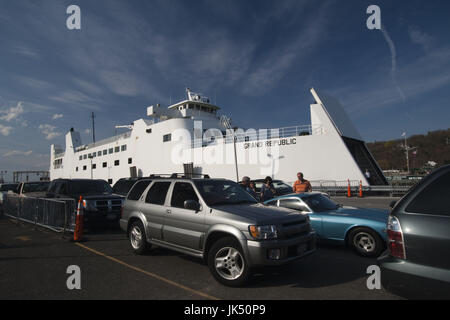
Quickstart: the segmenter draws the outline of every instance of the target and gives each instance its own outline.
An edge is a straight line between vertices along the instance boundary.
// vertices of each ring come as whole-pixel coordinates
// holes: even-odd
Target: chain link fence
[[[57,232],[73,232],[75,227],[76,215],[76,201],[72,199],[50,199],[26,197],[22,197],[16,194],[7,194],[2,203],[3,214],[9,217],[53,230]]]

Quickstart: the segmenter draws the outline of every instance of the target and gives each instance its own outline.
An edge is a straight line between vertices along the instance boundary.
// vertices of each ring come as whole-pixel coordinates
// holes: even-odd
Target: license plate
[[[300,255],[307,251],[307,246],[306,244],[302,244],[298,246],[297,251],[297,255]]]

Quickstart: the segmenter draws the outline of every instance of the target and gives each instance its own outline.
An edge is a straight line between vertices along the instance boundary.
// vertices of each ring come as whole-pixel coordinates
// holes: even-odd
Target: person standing
[[[254,189],[252,188],[251,187],[251,181],[250,177],[246,176],[244,176],[241,182],[241,184],[242,188],[246,191],[253,197],[257,200],[259,200],[258,196]]]
[[[294,183],[293,188],[293,192],[296,193],[312,192],[312,187],[309,181],[305,179],[304,178],[303,173],[299,172],[297,175],[298,180]]]
[[[248,191],[258,202],[260,199],[257,193],[256,186],[254,181],[250,181],[249,187],[249,191]]]
[[[261,201],[263,202],[267,200],[271,199],[275,196],[276,192],[276,191],[272,183],[272,178],[269,176],[267,176],[264,181],[264,183],[261,188]]]
[[[368,169],[366,169],[365,172],[365,176],[369,184],[371,184],[371,175]]]

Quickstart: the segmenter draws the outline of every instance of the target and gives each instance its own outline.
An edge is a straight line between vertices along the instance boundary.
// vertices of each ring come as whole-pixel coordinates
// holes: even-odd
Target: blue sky
[[[207,95],[222,108],[222,112],[234,119],[233,124],[246,128],[269,128],[309,124],[309,105],[313,100],[308,90],[313,87],[333,95],[342,102],[365,141],[396,139],[404,132],[411,135],[450,127],[449,89],[450,81],[450,3],[446,1],[364,1],[360,0],[336,1],[187,0],[81,1],[0,0],[0,170],[48,169],[50,143],[64,145],[64,134],[71,126],[81,131],[84,142],[91,142],[90,112],[96,113],[96,138],[100,139],[114,135],[114,125],[126,124],[145,116],[147,106],[159,103],[165,105],[183,98],[186,86]],[[81,30],[68,30],[66,26],[66,9],[71,3],[81,7]],[[380,6],[383,30],[368,30],[366,8],[373,3]]]

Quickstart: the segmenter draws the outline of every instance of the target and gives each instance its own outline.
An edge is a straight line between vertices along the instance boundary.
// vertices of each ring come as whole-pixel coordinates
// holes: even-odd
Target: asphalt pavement
[[[153,248],[144,257],[133,254],[125,234],[117,228],[86,235],[86,242],[74,243],[59,234],[5,217],[0,217],[0,299],[172,299],[213,300],[217,299],[234,300],[286,300],[309,299],[398,299],[401,298],[382,289],[368,290],[367,282],[370,275],[367,268],[372,265],[376,265],[376,259],[360,257],[351,250],[345,247],[321,245],[315,253],[290,265],[274,268],[257,269],[246,288],[231,288],[221,285],[214,280],[205,264],[200,260],[161,248]],[[334,199],[345,205],[387,208],[392,199],[388,198],[375,200],[349,199]],[[67,286],[67,281],[71,274],[67,272],[68,266],[79,266],[81,288],[69,290]]]

